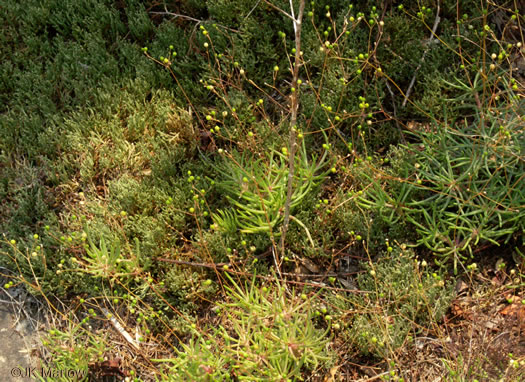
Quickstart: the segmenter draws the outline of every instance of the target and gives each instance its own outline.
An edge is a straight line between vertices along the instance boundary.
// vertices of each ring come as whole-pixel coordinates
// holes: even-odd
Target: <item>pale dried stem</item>
[[[419,64],[415,71],[408,88],[403,102],[401,107],[405,107],[410,95],[416,79],[417,74],[420,69],[431,46],[432,41],[435,36],[437,28],[440,22],[440,18],[439,14],[440,10],[439,4],[438,3],[437,8],[436,16],[432,30],[431,35],[428,41],[427,46],[423,54]]]
[[[293,67],[292,88],[296,89],[292,92],[290,98],[290,107],[291,111],[290,124],[289,147],[289,168],[287,184],[287,195],[284,207],[284,218],[281,237],[281,252],[283,258],[284,252],[285,241],[290,219],[290,208],[293,191],[293,180],[295,169],[295,157],[297,149],[297,139],[296,132],[297,117],[299,105],[299,91],[297,83],[299,75],[299,70],[302,62],[301,51],[301,38],[302,22],[305,5],[305,0],[300,0],[299,10],[297,19],[293,19],[295,35],[295,61]],[[277,267],[279,270],[280,262],[277,262]],[[293,8],[291,3],[292,12],[293,14]]]

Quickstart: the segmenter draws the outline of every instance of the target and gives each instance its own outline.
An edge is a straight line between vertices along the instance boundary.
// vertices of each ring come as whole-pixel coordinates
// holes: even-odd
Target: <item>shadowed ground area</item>
[[[21,286],[15,286],[7,289],[0,287],[0,381],[34,381],[37,371],[36,367],[40,365],[39,361],[39,339],[37,329],[42,318],[40,303]],[[1,285],[5,285],[6,278],[0,277]]]
[[[17,320],[15,315],[12,313],[10,305],[6,303],[0,303],[0,379],[3,381],[14,381],[29,380],[29,377],[23,378],[22,376],[36,365],[35,361],[31,356],[32,345],[36,339],[35,334],[27,320]]]

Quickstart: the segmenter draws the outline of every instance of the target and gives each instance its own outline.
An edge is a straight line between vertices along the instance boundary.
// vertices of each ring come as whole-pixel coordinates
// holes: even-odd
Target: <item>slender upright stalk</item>
[[[293,191],[293,180],[295,169],[295,157],[297,149],[297,131],[296,127],[299,104],[299,91],[297,82],[299,75],[299,70],[302,63],[301,48],[301,38],[302,22],[305,4],[305,0],[300,0],[299,9],[297,18],[295,18],[292,1],[290,0],[290,4],[293,21],[295,36],[295,58],[293,66],[292,90],[290,98],[290,107],[291,111],[289,141],[289,170],[287,184],[287,195],[284,207],[284,219],[281,236],[281,252],[284,257],[284,249],[286,234],[288,229],[290,218],[290,208]]]

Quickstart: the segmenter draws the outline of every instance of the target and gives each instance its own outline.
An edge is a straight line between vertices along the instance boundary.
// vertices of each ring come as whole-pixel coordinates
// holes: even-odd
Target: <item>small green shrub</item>
[[[90,366],[94,363],[101,363],[105,360],[104,356],[111,350],[106,341],[98,332],[96,336],[87,329],[85,324],[90,320],[87,316],[82,322],[74,323],[71,319],[68,323],[68,326],[63,329],[51,329],[42,341],[50,360],[49,369],[44,369],[49,375],[37,373],[40,377],[40,381],[47,381],[51,380],[59,382],[65,382],[73,380],[79,381],[84,381],[91,380],[90,371]]]
[[[199,304],[203,302],[203,299],[213,298],[216,293],[219,293],[218,289],[218,285],[205,278],[205,274],[200,273],[187,269],[176,267],[167,270],[165,274],[162,278],[167,290],[167,300],[179,310],[186,313],[193,313],[197,311]],[[177,325],[173,327],[186,333],[188,328]]]
[[[365,272],[360,274],[356,280],[359,289],[369,293],[356,295],[351,298],[355,310],[361,311],[350,321],[346,334],[360,351],[364,354],[373,354],[382,358],[387,358],[391,356],[400,348],[409,345],[417,334],[426,328],[432,327],[443,317],[453,296],[453,289],[450,283],[446,284],[442,276],[425,268],[425,262],[418,262],[411,249],[402,250],[395,248],[393,252],[388,252],[375,263],[366,265]]]
[[[288,176],[287,149],[283,148],[283,153],[272,150],[268,157],[260,159],[248,158],[234,153],[230,159],[224,162],[223,168],[217,168],[222,178],[217,184],[218,189],[222,190],[228,199],[231,210],[220,210],[212,215],[216,228],[228,232],[235,232],[239,230],[243,233],[251,233],[266,232],[271,235],[280,235],[275,229],[282,223],[284,206],[286,201]],[[293,192],[290,206],[292,211],[298,207],[307,194],[313,191],[324,179],[327,173],[325,168],[327,151],[318,161],[314,156],[311,160],[308,159],[304,142],[301,145],[300,155],[296,162],[293,187]],[[294,218],[297,223],[303,226],[301,222]]]
[[[125,283],[125,279],[139,274],[141,270],[139,266],[140,249],[137,244],[132,258],[124,258],[122,254],[119,241],[114,241],[109,248],[102,236],[98,245],[88,238],[89,245],[85,246],[86,256],[81,260],[76,259],[73,261],[81,266],[81,270],[86,272],[92,275],[96,278],[101,278],[113,282],[118,278]]]
[[[214,327],[200,328],[195,324],[190,325],[193,331],[192,338],[178,350],[176,358],[153,361],[168,363],[169,367],[162,379],[171,381],[188,380],[213,380],[232,381],[238,379],[246,379],[252,381],[283,380],[299,380],[305,371],[312,371],[325,366],[329,360],[328,345],[329,339],[328,331],[315,328],[311,306],[313,297],[304,299],[294,293],[288,295],[285,287],[279,283],[268,287],[262,287],[256,284],[254,280],[243,287],[237,284],[230,278],[233,287],[227,287],[228,301],[217,304],[218,322]]]
[[[429,132],[419,131],[416,136],[422,141],[404,146],[406,152],[400,170],[396,177],[384,178],[368,177],[370,184],[364,196],[360,198],[360,205],[374,210],[388,223],[394,225],[401,219],[405,219],[415,226],[419,236],[418,243],[427,247],[435,253],[440,264],[453,259],[456,268],[457,262],[467,258],[465,252],[472,257],[474,249],[481,243],[488,242],[497,245],[508,240],[515,233],[519,233],[524,229],[525,213],[522,207],[525,202],[525,193],[521,185],[524,181],[525,165],[525,131],[520,116],[512,109],[501,116],[480,112],[473,124],[465,120],[452,125],[434,122]],[[379,182],[385,181],[386,187]]]

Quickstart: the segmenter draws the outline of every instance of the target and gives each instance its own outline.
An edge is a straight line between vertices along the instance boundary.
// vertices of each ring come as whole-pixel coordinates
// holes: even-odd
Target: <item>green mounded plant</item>
[[[253,280],[242,287],[226,274],[233,286],[227,288],[228,302],[216,304],[219,318],[218,324],[203,331],[195,324],[191,325],[194,334],[191,339],[178,350],[176,358],[152,360],[170,364],[169,368],[164,374],[162,380],[177,381],[182,380],[221,381],[247,380],[252,381],[285,380],[299,380],[305,371],[312,371],[326,365],[330,358],[327,353],[329,340],[328,329],[323,330],[315,328],[312,301],[316,296],[304,298],[306,295],[289,294],[284,286],[278,282],[270,287],[261,287]]]
[[[94,362],[103,362],[105,354],[110,350],[106,341],[102,340],[101,335],[92,333],[84,328],[83,324],[89,320],[87,318],[78,324],[68,320],[68,326],[62,330],[56,329],[51,329],[42,341],[50,358],[50,365],[49,369],[44,369],[47,373],[34,373],[40,381],[51,381],[64,382],[73,380],[78,381],[85,381],[90,380],[89,375],[90,364]]]
[[[459,354],[455,359],[440,359],[446,371],[446,376],[444,376],[444,380],[448,382],[464,382],[469,381],[490,380],[490,377],[486,371],[484,371],[482,365],[483,359],[467,360],[464,359],[463,355]],[[470,366],[467,362],[470,361]]]
[[[210,279],[204,279],[204,275],[189,269],[175,267],[168,270],[162,278],[168,292],[165,297],[168,302],[177,308],[180,312],[194,312],[198,310],[199,306],[203,299],[211,299],[219,292],[217,283],[213,283]],[[172,325],[179,330],[186,330],[189,328],[179,325]],[[181,316],[176,316],[173,321],[181,320]]]
[[[476,382],[488,380],[513,381],[521,381],[523,374],[525,368],[519,358],[511,353],[507,354],[508,359],[508,363],[504,363],[487,368],[487,355],[478,349],[479,353],[474,356],[471,354],[467,357],[461,354],[454,357],[446,358],[441,358],[441,362],[445,371],[443,380],[449,382]]]
[[[380,357],[387,358],[395,354],[400,348],[409,345],[422,328],[427,328],[436,324],[446,312],[453,297],[453,290],[451,284],[446,284],[442,276],[430,270],[425,261],[417,262],[412,249],[401,250],[393,247],[384,257],[374,264],[368,264],[365,268],[366,272],[359,274],[356,280],[359,289],[369,293],[352,296],[351,302],[361,313],[354,316],[346,334],[350,339],[363,354],[373,354]]]
[[[130,278],[140,273],[140,267],[139,263],[140,253],[140,249],[138,239],[136,239],[136,248],[131,258],[125,258],[121,251],[120,241],[116,239],[108,246],[103,236],[99,241],[99,245],[96,245],[91,238],[88,238],[89,245],[85,246],[86,256],[81,260],[75,259],[74,262],[80,265],[82,270],[94,276],[112,281],[119,279]]]
[[[510,110],[499,116],[483,112],[478,113],[475,120],[470,123],[466,120],[452,124],[444,123],[434,120],[429,131],[418,131],[416,137],[419,142],[402,146],[407,155],[397,176],[385,177],[367,176],[370,183],[365,195],[359,199],[360,206],[376,210],[390,224],[396,224],[401,218],[414,225],[419,236],[417,243],[426,246],[438,255],[436,260],[440,265],[452,259],[456,269],[458,262],[473,256],[474,250],[480,243],[489,242],[495,245],[508,241],[513,234],[522,232],[525,223],[525,191],[522,186],[525,175],[525,130],[521,118],[515,111]]]
[[[287,197],[288,178],[289,168],[287,164],[287,149],[283,148],[283,153],[273,150],[265,157],[257,159],[246,155],[235,152],[217,168],[222,180],[217,183],[217,188],[225,194],[231,207],[229,210],[220,210],[212,214],[215,228],[227,232],[257,233],[266,232],[271,235],[279,235],[276,229],[283,221],[283,212]],[[292,211],[301,204],[302,200],[320,184],[322,183],[329,171],[325,168],[328,162],[326,161],[327,151],[318,159],[314,156],[309,160],[306,151],[306,147],[303,140],[300,155],[296,157],[295,173],[293,179],[293,190],[290,206]],[[302,228],[307,229],[302,222],[292,217]]]

